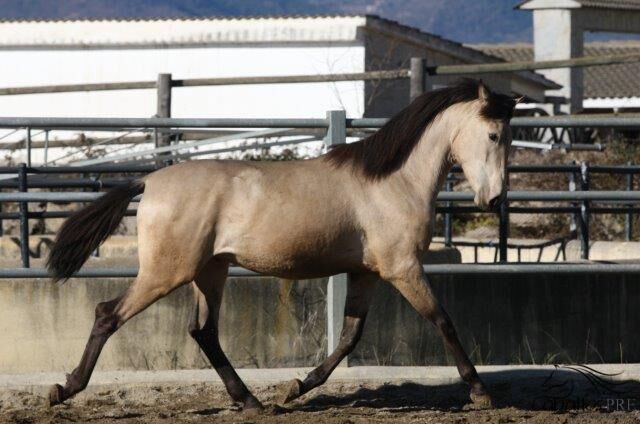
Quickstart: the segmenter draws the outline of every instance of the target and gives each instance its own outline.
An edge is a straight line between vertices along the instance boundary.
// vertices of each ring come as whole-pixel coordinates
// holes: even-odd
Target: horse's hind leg
[[[338,345],[335,350],[325,360],[322,364],[309,373],[303,381],[295,379],[284,385],[281,390],[279,402],[283,404],[297,398],[324,383],[333,371],[346,356],[351,353],[360,339],[375,287],[375,283],[378,278],[376,274],[351,274],[348,285],[344,316],[343,326]]]
[[[140,273],[130,288],[117,298],[107,302],[99,303],[96,308],[94,324],[79,365],[68,376],[64,387],[57,384],[52,387],[49,393],[49,401],[52,406],[63,402],[86,388],[101,351],[110,336],[128,320],[183,283],[171,283],[172,280],[164,280],[145,276]]]
[[[215,259],[211,259],[195,279],[194,288],[196,299],[195,313],[189,329],[190,333],[208,358],[223,382],[229,394],[234,401],[242,404],[244,409],[263,409],[262,405],[248,389],[238,375],[222,350],[219,342],[218,325],[219,311],[228,270],[228,264],[220,262]]]

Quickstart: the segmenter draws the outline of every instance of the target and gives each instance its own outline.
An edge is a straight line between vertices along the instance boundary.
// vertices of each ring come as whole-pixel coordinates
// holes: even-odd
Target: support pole
[[[423,58],[412,57],[410,61],[410,102],[412,102],[426,91],[426,60]]]
[[[629,206],[630,212],[626,214],[625,219],[625,241],[632,241],[633,223],[633,214],[631,211],[634,205],[630,204]],[[626,174],[626,191],[633,191],[633,180],[634,174],[630,172]],[[627,166],[631,166],[631,162],[627,162]]]
[[[508,201],[506,200],[500,205],[499,214],[499,262],[508,262],[508,248],[509,226],[509,220]],[[505,170],[505,176],[507,188],[509,185],[509,172]]]
[[[589,201],[584,200],[581,204],[580,211],[580,229],[581,251],[581,258],[586,260],[589,259]],[[588,162],[583,161],[580,165],[581,183],[581,191],[589,191],[590,182],[589,181],[589,167]]]
[[[156,88],[157,88],[157,111],[156,116],[159,118],[171,118],[172,79],[172,74],[159,74],[158,76]],[[170,145],[170,136],[161,131],[155,139],[156,148]],[[162,156],[167,156],[167,152],[159,155],[156,165],[158,168],[173,163],[167,159],[162,160]]]
[[[25,269],[30,267],[29,249],[29,237],[28,214],[28,202],[19,202],[20,222],[20,242],[22,265]],[[19,191],[22,192],[27,192],[28,188],[27,181],[27,165],[23,163],[19,165],[18,173]]]
[[[27,126],[26,131],[26,140],[25,138],[26,146],[26,153],[27,167],[31,167],[31,138],[31,128]]]
[[[338,345],[342,330],[345,304],[346,300],[348,279],[348,274],[339,274],[329,278],[327,286],[327,355],[330,355]],[[346,143],[346,116],[344,110],[328,111],[327,116],[329,124],[327,136],[324,142],[328,150],[338,145]],[[340,364],[343,366],[348,366],[348,357]]]
[[[452,216],[451,212],[446,212],[444,218],[444,238],[445,246],[450,247],[452,246]],[[446,192],[452,192],[452,180],[453,176],[450,172],[446,178],[445,187]],[[451,207],[452,203],[447,201],[445,204],[446,207]]]

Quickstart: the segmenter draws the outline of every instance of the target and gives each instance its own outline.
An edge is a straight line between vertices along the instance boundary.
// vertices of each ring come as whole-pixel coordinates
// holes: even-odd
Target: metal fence
[[[102,174],[125,173],[141,174],[153,171],[158,163],[181,159],[177,153],[186,143],[179,143],[135,155],[144,156],[151,165],[132,165],[129,157],[118,159],[107,165],[51,167],[31,167],[24,164],[18,167],[0,168],[0,188],[13,190],[0,193],[0,205],[7,202],[18,202],[19,212],[0,212],[0,218],[20,220],[20,242],[23,268],[0,269],[0,278],[31,278],[48,276],[47,270],[29,267],[29,219],[66,217],[69,212],[30,212],[27,205],[31,202],[87,202],[95,199],[100,189],[122,184],[123,178],[102,178]],[[640,191],[632,191],[633,176],[640,171],[640,166],[609,167],[582,164],[554,166],[510,166],[510,172],[561,172],[576,176],[574,190],[555,192],[510,192],[506,202],[500,210],[500,259],[506,261],[509,213],[567,213],[575,215],[583,244],[583,256],[588,258],[588,222],[590,213],[623,213],[629,216],[637,211],[635,204],[640,201]],[[0,128],[25,129],[28,135],[32,129],[49,131],[56,129],[89,129],[97,131],[108,131],[145,128],[159,134],[164,131],[222,128],[265,128],[322,130],[327,148],[346,143],[350,131],[378,128],[385,124],[385,119],[346,119],[344,111],[329,111],[325,119],[182,119],[160,118],[143,119],[49,118],[0,118]],[[428,274],[516,274],[524,272],[547,273],[640,273],[640,264],[505,264],[496,265],[459,264],[449,265],[430,265],[424,268]],[[515,118],[512,122],[513,127],[597,127],[640,128],[640,116],[610,117],[563,116],[539,118],[535,117]],[[339,339],[346,291],[346,274],[330,277],[327,288],[327,318],[328,350],[332,351]],[[451,217],[454,213],[478,211],[469,203],[473,198],[473,193],[445,191],[438,195],[438,212],[445,213],[445,225],[451,225]],[[621,173],[630,176],[626,191],[589,191],[589,175],[598,172]],[[108,269],[84,268],[76,277],[134,277],[138,271],[133,268],[114,268]],[[509,205],[513,201],[550,201],[575,202],[568,206],[525,207]],[[33,189],[83,189],[93,192],[29,192]],[[230,276],[257,276],[254,272],[233,267]],[[606,202],[617,206],[593,206],[591,202]],[[28,152],[31,137],[27,135],[25,141]],[[59,178],[68,174],[81,175],[74,178]]]
[[[499,212],[499,261],[507,262],[509,215],[513,213],[565,213],[573,216],[573,225],[581,241],[581,254],[584,259],[589,259],[589,215],[599,213],[624,214],[626,239],[631,239],[633,214],[639,210],[635,203],[640,201],[640,192],[633,191],[633,177],[640,172],[640,166],[600,166],[584,163],[561,165],[511,165],[508,169],[509,173],[564,173],[570,177],[569,191],[559,192],[510,192],[506,202]],[[123,183],[123,178],[103,178],[102,174],[145,173],[153,171],[159,158],[166,162],[182,159],[178,151],[195,145],[191,143],[179,143],[174,145],[104,158],[93,163],[110,163],[89,166],[39,167],[22,166],[0,168],[0,178],[3,174],[6,178],[0,181],[0,188],[17,189],[17,193],[0,193],[0,202],[18,202],[19,212],[0,212],[0,219],[19,219],[23,266],[29,267],[28,235],[30,219],[62,218],[68,216],[70,212],[29,212],[28,202],[84,202],[94,200],[99,193],[45,193],[28,192],[29,189],[63,189],[77,188],[94,192]],[[108,131],[132,129],[148,129],[157,133],[165,130],[178,131],[200,129],[241,128],[254,130],[240,133],[249,136],[253,134],[275,134],[279,130],[320,130],[325,133],[324,141],[328,149],[346,142],[348,133],[353,130],[378,128],[386,123],[386,119],[347,119],[343,111],[329,111],[325,119],[202,119],[142,118],[0,118],[0,128],[26,129],[27,133],[35,129],[49,131],[57,129],[91,129],[97,131]],[[553,128],[571,127],[590,128],[640,128],[640,115],[610,116],[583,116],[528,117],[514,118],[511,125],[515,128],[548,127]],[[473,198],[472,193],[452,192],[450,179],[444,192],[440,193],[437,211],[444,214],[444,236],[446,245],[452,243],[452,215],[457,213],[481,212],[469,203]],[[622,191],[590,191],[590,176],[597,173],[626,174],[626,185]],[[508,204],[515,201],[572,202],[565,206],[516,206]],[[286,140],[282,142],[252,145],[247,147],[258,148],[274,145],[286,145],[293,142]],[[85,176],[78,178],[59,178],[52,174],[74,174]],[[217,149],[200,152],[205,154],[226,151]],[[453,168],[451,176],[460,173],[460,168]],[[140,165],[141,161],[155,165]],[[130,161],[144,156],[144,160]],[[593,202],[607,202],[596,206]]]

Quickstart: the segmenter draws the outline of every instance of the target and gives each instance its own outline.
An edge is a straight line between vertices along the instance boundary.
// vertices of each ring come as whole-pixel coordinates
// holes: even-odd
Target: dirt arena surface
[[[81,394],[62,405],[50,408],[44,397],[26,391],[6,390],[0,391],[0,423],[56,423],[79,422],[114,423],[168,423],[179,422],[200,423],[209,422],[232,423],[298,423],[303,422],[326,423],[376,423],[380,422],[435,423],[504,423],[517,422],[540,423],[640,423],[640,403],[635,382],[630,386],[607,393],[590,383],[576,391],[572,384],[570,396],[565,396],[567,386],[561,381],[553,384],[551,395],[548,387],[542,391],[539,385],[547,380],[527,379],[521,382],[493,384],[492,389],[498,408],[488,410],[475,410],[469,407],[466,387],[461,384],[431,386],[408,382],[354,384],[350,382],[332,382],[283,407],[276,406],[277,385],[251,385],[256,395],[266,406],[265,412],[257,415],[241,412],[237,406],[231,403],[223,387],[217,384],[199,384],[135,386],[94,391]]]

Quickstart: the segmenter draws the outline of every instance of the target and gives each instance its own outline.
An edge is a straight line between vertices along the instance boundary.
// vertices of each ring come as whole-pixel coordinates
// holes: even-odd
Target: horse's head
[[[478,86],[478,98],[464,108],[466,115],[459,118],[459,129],[452,140],[451,152],[453,160],[460,165],[475,194],[474,203],[484,209],[496,209],[505,199],[507,190],[505,177],[508,154],[512,138],[509,122],[511,118],[516,101],[508,96],[492,92],[480,82]]]

